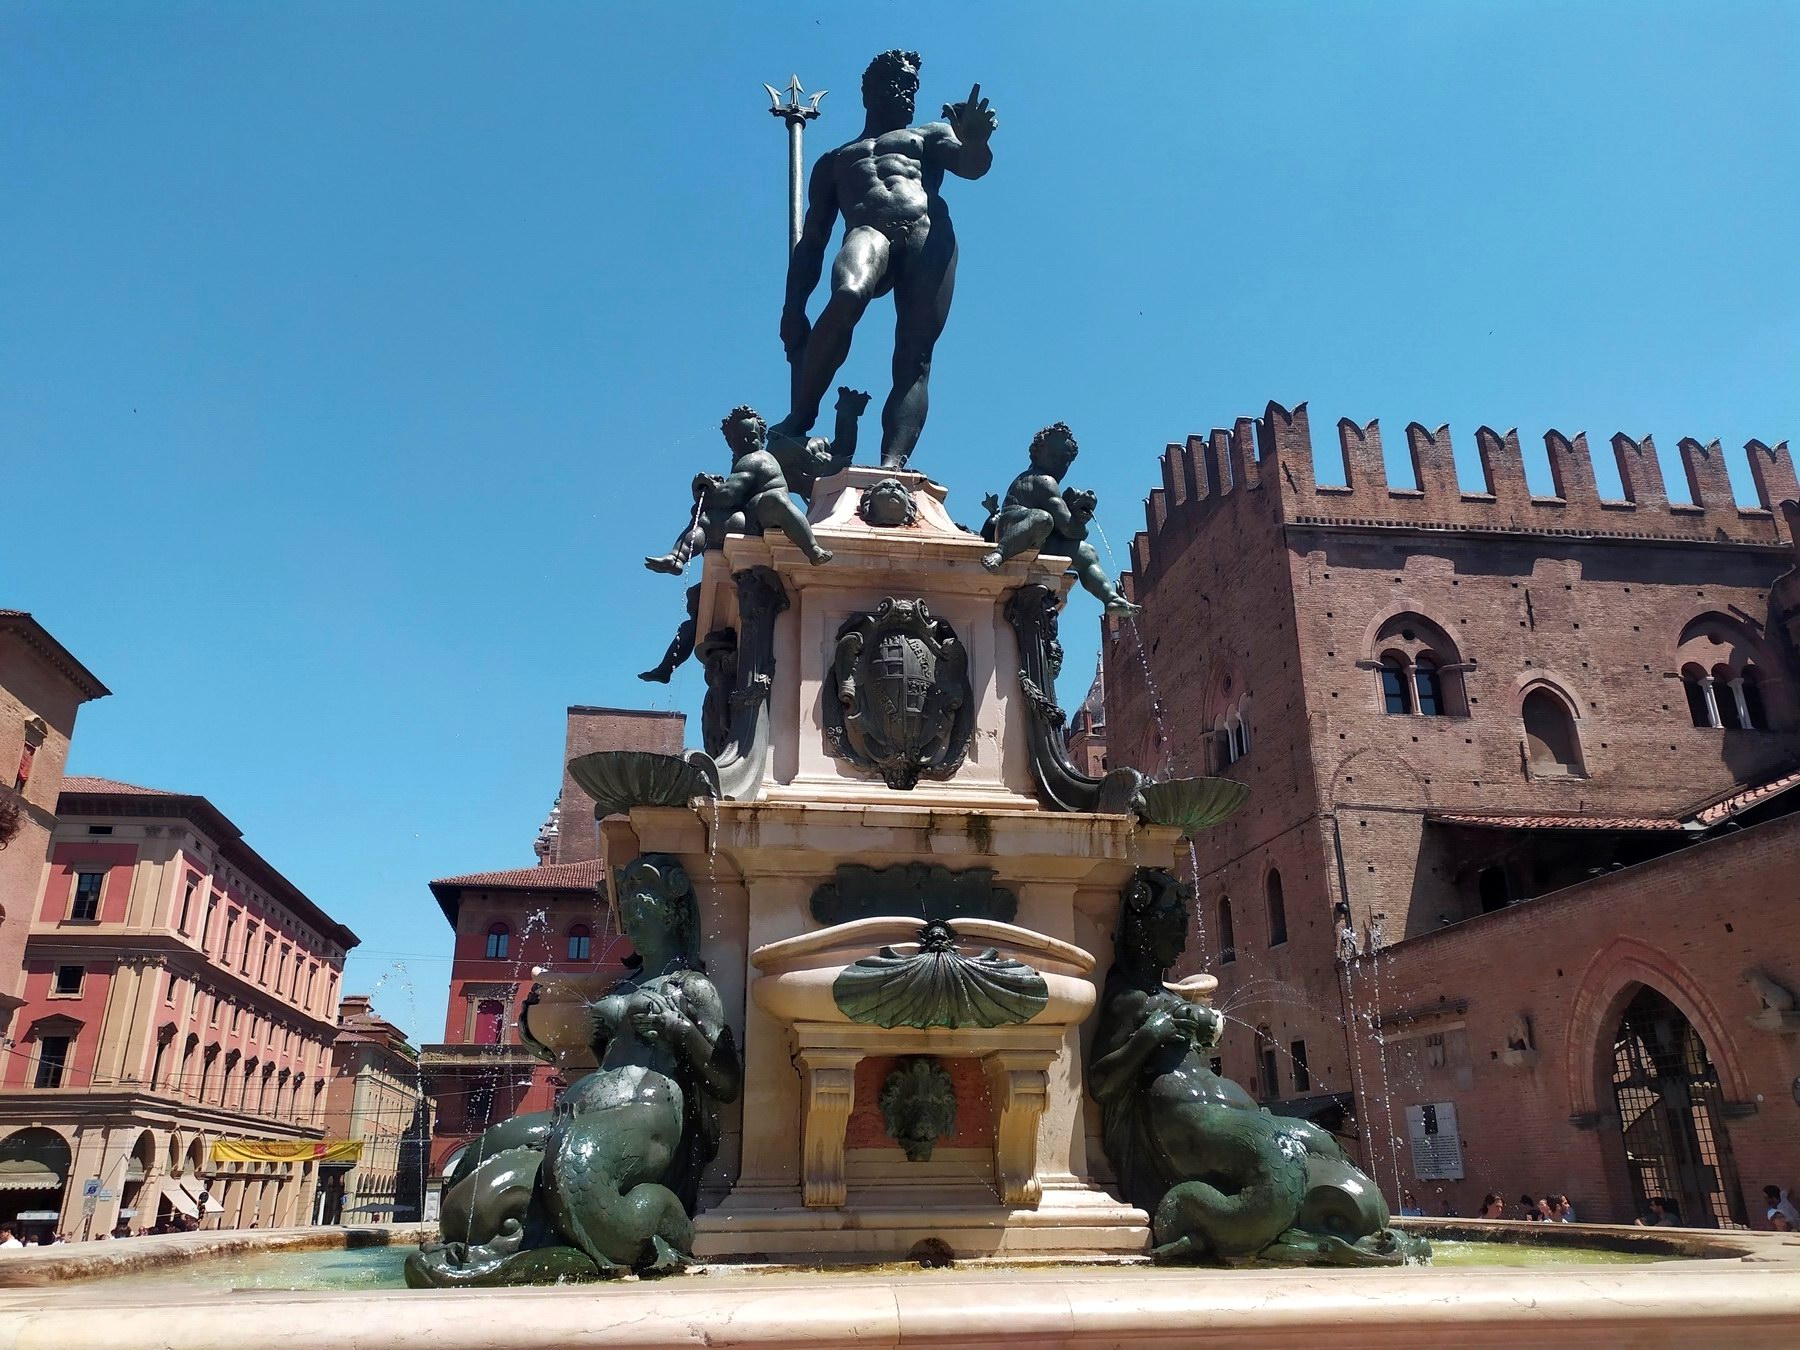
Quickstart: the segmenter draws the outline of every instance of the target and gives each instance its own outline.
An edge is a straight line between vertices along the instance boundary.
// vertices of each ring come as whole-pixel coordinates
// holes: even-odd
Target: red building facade
[[[1246,808],[1196,841],[1197,901],[1190,964],[1214,970],[1230,1016],[1221,1066],[1272,1106],[1348,1131],[1385,1191],[1413,1190],[1428,1212],[1472,1214],[1483,1192],[1569,1192],[1582,1218],[1631,1220],[1653,1193],[1673,1197],[1690,1223],[1761,1221],[1760,1186],[1791,1183],[1800,1147],[1792,989],[1800,988],[1791,877],[1800,873],[1800,700],[1793,654],[1780,629],[1795,558],[1777,506],[1797,492],[1786,444],[1746,448],[1756,502],[1735,502],[1718,443],[1681,442],[1689,501],[1670,501],[1651,441],[1613,438],[1624,499],[1600,498],[1584,437],[1545,436],[1554,496],[1530,493],[1516,433],[1477,432],[1483,482],[1460,485],[1446,429],[1407,428],[1413,481],[1389,485],[1378,424],[1339,423],[1344,485],[1317,482],[1306,410],[1270,405],[1264,417],[1168,447],[1126,580],[1145,615],[1105,627],[1106,733],[1112,763],[1239,778],[1253,789]]]
[[[539,865],[442,878],[431,883],[432,893],[455,935],[443,1041],[423,1046],[420,1063],[428,1095],[436,1104],[429,1155],[428,1219],[445,1176],[469,1143],[491,1125],[520,1113],[550,1109],[562,1084],[554,1070],[521,1042],[517,1024],[518,1005],[536,978],[549,974],[622,975],[630,945],[619,936],[602,874],[593,801],[564,772],[562,792],[538,840]],[[578,706],[569,708],[564,760],[607,748],[679,752],[686,724],[682,715]]]

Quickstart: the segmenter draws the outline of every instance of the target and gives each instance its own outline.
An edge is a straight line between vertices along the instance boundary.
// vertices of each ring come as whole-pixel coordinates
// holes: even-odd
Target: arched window
[[[1420,715],[1431,716],[1443,715],[1445,711],[1441,680],[1435,659],[1427,654],[1421,654],[1414,661],[1414,679],[1417,695],[1417,708]]]
[[[577,924],[568,931],[567,950],[568,959],[575,961],[585,961],[590,959],[592,935],[589,926]]]
[[[486,958],[491,959],[506,959],[509,953],[510,935],[509,925],[501,921],[496,921],[488,929],[486,941]]]
[[[1404,659],[1397,653],[1389,652],[1382,655],[1379,666],[1381,686],[1385,712],[1390,715],[1407,715],[1412,713],[1413,707]]]
[[[1220,958],[1221,965],[1235,962],[1235,936],[1231,902],[1226,896],[1219,901],[1219,926]]]
[[[1730,730],[1767,730],[1790,715],[1781,699],[1779,684],[1772,688],[1761,680],[1768,643],[1731,615],[1711,611],[1693,618],[1682,630],[1676,653],[1691,723],[1697,727]],[[1779,706],[1770,707],[1772,692]]]
[[[1373,646],[1375,661],[1361,663],[1377,672],[1381,705],[1386,714],[1464,717],[1470,714],[1461,676],[1466,664],[1448,632],[1435,622],[1416,612],[1402,612],[1386,620],[1376,633]]]
[[[1521,706],[1531,773],[1540,776],[1580,776],[1583,772],[1578,738],[1573,716],[1568,703],[1547,687],[1539,686],[1527,691]]]
[[[1269,946],[1283,945],[1288,939],[1285,905],[1282,881],[1278,869],[1271,868],[1266,881],[1269,933]]]
[[[1245,757],[1251,749],[1251,734],[1248,719],[1248,696],[1242,694],[1236,702],[1215,720],[1213,735],[1215,747],[1215,769],[1222,769]]]

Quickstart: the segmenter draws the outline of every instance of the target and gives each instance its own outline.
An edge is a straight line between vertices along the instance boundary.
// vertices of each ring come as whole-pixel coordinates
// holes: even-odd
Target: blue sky
[[[1415,4],[310,5],[15,3],[0,11],[0,142],[8,246],[0,253],[0,437],[14,524],[0,562],[0,604],[31,610],[116,691],[81,714],[72,768],[210,796],[283,871],[364,937],[346,981],[428,1041],[440,1038],[450,936],[424,885],[432,876],[531,863],[530,841],[557,788],[563,707],[574,702],[696,708],[702,685],[691,668],[666,692],[637,682],[680,615],[681,585],[637,565],[669,542],[694,468],[721,463],[718,417],[741,400],[781,414],[787,373],[776,337],[785,247],[785,140],[759,86],[790,75],[829,90],[811,154],[858,131],[857,79],[872,53],[898,44],[924,53],[922,111],[981,86],[1001,115],[991,175],[949,188],[964,250],[955,309],[935,367],[932,418],[913,464],[946,481],[962,520],[1014,473],[1035,427],[1065,418],[1085,446],[1074,479],[1100,491],[1102,524],[1123,551],[1167,440],[1305,399],[1322,443],[1338,416],[1383,419],[1392,455],[1407,421],[1450,422],[1469,482],[1476,426],[1518,427],[1541,486],[1543,430],[1653,433],[1667,457],[1682,435],[1723,440],[1746,498],[1739,445],[1799,432],[1800,8],[1790,4]],[[883,396],[886,314],[879,311],[844,375]],[[1082,597],[1067,625],[1071,702],[1092,662],[1098,625]]]

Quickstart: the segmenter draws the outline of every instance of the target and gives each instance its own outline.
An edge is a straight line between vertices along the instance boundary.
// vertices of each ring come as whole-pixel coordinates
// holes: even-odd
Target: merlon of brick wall
[[[1306,403],[1289,409],[1271,401],[1260,419],[1239,418],[1231,426],[1168,445],[1161,457],[1162,484],[1145,500],[1146,526],[1132,541],[1128,594],[1144,590],[1203,521],[1273,484],[1274,519],[1294,523],[1342,523],[1432,529],[1766,544],[1786,541],[1777,504],[1800,493],[1788,444],[1751,440],[1745,447],[1756,502],[1741,506],[1734,498],[1720,442],[1685,438],[1677,443],[1690,502],[1670,501],[1653,438],[1614,435],[1610,442],[1624,496],[1617,501],[1600,497],[1586,433],[1547,431],[1544,440],[1554,495],[1535,496],[1528,487],[1518,431],[1479,427],[1475,433],[1482,482],[1466,487],[1459,479],[1448,426],[1432,430],[1415,421],[1404,430],[1414,480],[1409,484],[1389,482],[1379,421],[1340,420],[1336,426],[1345,485],[1319,483]]]

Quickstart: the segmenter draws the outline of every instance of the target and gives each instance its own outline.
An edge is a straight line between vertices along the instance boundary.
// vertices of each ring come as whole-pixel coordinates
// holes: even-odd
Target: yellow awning
[[[211,1148],[212,1162],[247,1162],[286,1163],[320,1161],[359,1161],[363,1146],[362,1141],[338,1140],[276,1140],[222,1139],[214,1142]]]

